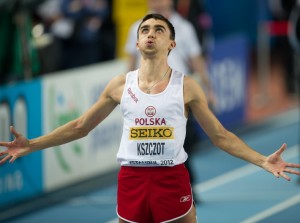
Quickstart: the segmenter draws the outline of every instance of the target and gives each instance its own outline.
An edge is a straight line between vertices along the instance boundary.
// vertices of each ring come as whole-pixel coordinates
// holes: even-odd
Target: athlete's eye
[[[147,33],[148,32],[148,28],[142,28],[141,31],[141,33]]]
[[[157,27],[156,32],[161,33],[163,32],[163,29],[162,28],[158,28]]]

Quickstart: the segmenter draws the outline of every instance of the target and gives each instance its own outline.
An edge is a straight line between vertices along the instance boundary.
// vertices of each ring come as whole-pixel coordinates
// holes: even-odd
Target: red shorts
[[[122,166],[119,173],[118,180],[118,186],[117,213],[120,218],[128,222],[147,223],[155,223],[172,221],[184,216],[191,210],[193,203],[192,191],[190,181],[189,174],[184,164],[181,164],[173,167],[134,167]]]

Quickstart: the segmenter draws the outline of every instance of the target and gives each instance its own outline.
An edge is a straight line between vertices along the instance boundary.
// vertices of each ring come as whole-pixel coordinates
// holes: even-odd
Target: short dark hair
[[[166,18],[160,14],[153,13],[151,14],[147,14],[142,20],[138,27],[137,33],[137,37],[139,37],[139,30],[142,24],[146,21],[150,19],[160,20],[164,21],[167,25],[170,31],[171,35],[170,34],[170,39],[175,40],[175,29],[171,22]]]

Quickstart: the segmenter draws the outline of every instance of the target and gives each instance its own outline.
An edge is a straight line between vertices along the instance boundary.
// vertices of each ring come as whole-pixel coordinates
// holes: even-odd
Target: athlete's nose
[[[148,34],[148,38],[155,38],[155,31],[152,29],[150,29]]]

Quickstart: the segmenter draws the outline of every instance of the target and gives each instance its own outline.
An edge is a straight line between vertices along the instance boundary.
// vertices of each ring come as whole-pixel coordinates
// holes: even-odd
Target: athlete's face
[[[160,20],[153,19],[149,19],[142,23],[138,31],[138,35],[137,48],[143,53],[148,54],[152,54],[156,53],[161,52],[166,55],[167,55],[169,51],[175,47],[175,41],[170,38],[171,34],[169,29],[167,25],[164,21]]]

